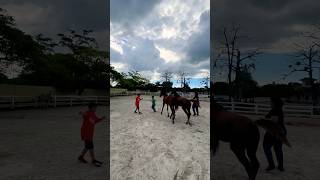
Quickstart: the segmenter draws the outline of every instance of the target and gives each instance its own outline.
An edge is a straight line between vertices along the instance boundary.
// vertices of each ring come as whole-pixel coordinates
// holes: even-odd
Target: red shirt
[[[135,105],[138,106],[139,106],[139,104],[141,99],[138,95],[136,98]]]
[[[90,111],[88,111],[83,114],[83,123],[81,129],[81,139],[84,140],[90,140],[92,141],[94,133],[94,128],[96,123],[100,122],[103,119],[98,118],[95,113],[96,112]]]

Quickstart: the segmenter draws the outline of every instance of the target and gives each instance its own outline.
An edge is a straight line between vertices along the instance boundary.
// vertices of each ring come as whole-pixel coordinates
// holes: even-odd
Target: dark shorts
[[[94,148],[93,141],[89,140],[85,140],[84,142],[86,150],[87,149],[93,149]]]

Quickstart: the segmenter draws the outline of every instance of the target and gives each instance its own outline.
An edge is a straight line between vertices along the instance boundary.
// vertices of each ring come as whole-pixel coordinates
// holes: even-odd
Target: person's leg
[[[275,168],[274,162],[271,149],[273,145],[273,138],[271,134],[267,132],[266,131],[263,142],[263,147],[265,155],[267,159],[269,165],[268,166],[266,170],[269,171]]]
[[[198,105],[196,108],[197,116],[199,116],[199,110]]]
[[[196,107],[192,106],[193,112],[193,116],[197,115],[196,114],[195,108]]]
[[[88,147],[87,142],[88,141],[84,141],[84,144],[85,146],[78,158],[79,161],[83,163],[87,163],[87,162],[84,158],[84,157],[88,150],[87,147]]]
[[[134,112],[135,113],[137,113],[138,108],[136,104],[136,108]]]
[[[88,150],[89,149],[84,148],[81,153],[80,156],[83,157],[84,157]]]
[[[274,145],[274,149],[278,164],[278,168],[280,171],[284,171],[283,162],[283,155],[282,146],[282,142],[280,140],[276,140]]]
[[[91,155],[92,164],[93,164],[98,167],[100,167],[102,163],[103,162],[101,162],[97,160],[96,161],[94,150],[94,146],[92,141],[88,141],[87,144],[87,148],[89,151],[90,157]]]

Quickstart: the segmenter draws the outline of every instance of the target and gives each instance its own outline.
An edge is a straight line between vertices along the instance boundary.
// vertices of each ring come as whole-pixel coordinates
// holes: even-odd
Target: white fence
[[[8,108],[12,109],[19,108],[35,108],[48,107],[69,106],[86,105],[90,102],[92,102],[96,103],[100,105],[107,105],[109,102],[109,98],[106,96],[53,96],[49,98],[44,100],[44,99],[40,100],[38,97],[28,96],[0,96],[0,109],[8,109]]]
[[[118,96],[130,96],[139,94],[144,95],[148,95],[159,96],[160,94],[160,92],[151,92],[143,91],[145,92],[139,91],[125,91],[121,92],[111,92],[110,95],[111,97]],[[194,93],[190,92],[192,93],[182,93],[181,96],[189,98],[192,98],[194,95]],[[202,98],[208,98],[209,95],[206,93],[199,93],[199,97]]]
[[[270,105],[253,103],[232,102],[217,102],[220,104],[230,111],[238,113],[252,114],[259,115],[266,115],[271,108]],[[302,117],[319,117],[320,119],[320,107],[306,106],[289,105],[285,105],[283,108],[285,115],[285,116]],[[316,110],[319,113],[315,113]]]
[[[130,96],[139,94],[144,95],[151,95],[158,96],[161,94],[158,92],[150,92],[144,91],[146,92],[134,91],[124,91],[122,92],[118,92],[110,93],[111,98],[112,97],[117,96]]]

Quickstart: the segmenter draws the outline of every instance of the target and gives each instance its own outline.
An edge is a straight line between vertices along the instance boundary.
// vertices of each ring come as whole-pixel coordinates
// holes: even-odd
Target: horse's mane
[[[171,94],[172,94],[176,97],[180,97],[180,96],[176,91],[172,91]]]

